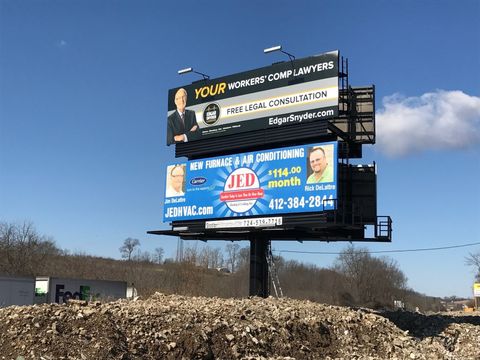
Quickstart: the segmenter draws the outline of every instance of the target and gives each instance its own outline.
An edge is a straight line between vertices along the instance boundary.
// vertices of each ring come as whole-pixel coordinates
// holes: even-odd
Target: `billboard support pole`
[[[249,296],[257,296],[265,298],[269,296],[269,286],[268,281],[269,275],[268,271],[267,254],[271,240],[268,236],[254,232],[250,236],[250,273]]]

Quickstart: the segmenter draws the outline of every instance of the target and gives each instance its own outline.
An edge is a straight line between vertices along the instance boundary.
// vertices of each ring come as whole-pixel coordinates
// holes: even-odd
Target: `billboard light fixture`
[[[203,76],[203,79],[206,80],[210,79],[210,76],[200,72],[196,71],[191,67],[187,67],[189,68],[183,68],[185,69],[178,70],[178,74],[181,75],[192,72]]]
[[[276,46],[275,46],[268,48],[264,49],[264,53],[266,54],[271,52],[280,51],[282,50],[282,46],[280,45]]]
[[[265,54],[267,54],[273,52],[279,51],[287,55],[289,58],[292,65],[292,68],[294,68],[294,66],[293,61],[295,60],[295,56],[283,50],[281,45],[277,45],[263,50]]]
[[[191,72],[194,70],[190,67],[189,68],[185,68],[180,70],[178,70],[178,74],[180,75]]]
[[[188,226],[182,226],[184,227],[177,226],[179,227],[172,227],[172,230],[177,231],[185,231],[189,230]]]

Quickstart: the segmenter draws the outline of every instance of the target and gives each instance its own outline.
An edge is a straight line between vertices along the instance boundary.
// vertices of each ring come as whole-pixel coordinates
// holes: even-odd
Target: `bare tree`
[[[154,251],[154,255],[153,257],[155,262],[159,264],[161,264],[163,260],[164,254],[164,249],[160,247],[156,247]]]
[[[207,268],[209,268],[209,256],[210,248],[207,246],[201,249],[199,254],[198,257],[196,265],[201,266]]]
[[[197,248],[196,243],[195,246],[190,246],[186,247],[183,251],[183,254],[182,261],[193,265],[197,265],[197,261],[198,262],[200,257]]]
[[[244,247],[239,250],[239,253],[237,265],[237,269],[244,267],[248,268],[250,261],[250,248],[248,247]]]
[[[476,253],[469,253],[469,256],[466,257],[465,260],[466,265],[475,267],[476,272],[475,279],[480,282],[480,252]]]
[[[218,268],[223,266],[224,261],[222,252],[220,248],[214,248],[209,251],[209,264],[210,268]]]
[[[28,275],[34,275],[42,272],[47,257],[60,254],[61,250],[57,248],[52,238],[38,234],[32,222],[24,222],[20,224],[0,222],[0,272],[11,274]]]
[[[152,255],[150,252],[146,251],[143,252],[138,249],[133,255],[132,253],[131,260],[138,262],[150,263],[153,262]]]
[[[233,273],[236,271],[239,259],[239,257],[240,245],[235,243],[236,244],[228,244],[226,245],[227,259],[227,263],[230,267],[231,272]]]
[[[363,248],[356,248],[350,246],[342,251],[336,260],[335,266],[335,270],[344,275],[349,283],[351,291],[350,295],[357,299],[360,305],[372,307],[381,306],[391,306],[393,299],[403,292],[406,288],[407,279],[394,260],[387,258],[376,258],[371,256],[367,249]]]
[[[140,246],[140,242],[138,239],[132,238],[128,237],[130,238],[125,239],[123,244],[124,245],[119,248],[120,253],[121,251],[122,258],[126,259],[130,261],[132,257],[132,253],[134,252],[135,248]]]

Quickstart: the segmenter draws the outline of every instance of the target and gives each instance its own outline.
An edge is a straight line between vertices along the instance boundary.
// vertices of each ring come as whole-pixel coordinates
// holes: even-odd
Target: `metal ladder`
[[[284,296],[280,284],[278,276],[278,273],[274,262],[273,255],[271,249],[271,242],[268,246],[266,257],[267,257],[267,261],[270,278],[272,282],[273,289],[274,289],[275,295],[278,299]]]

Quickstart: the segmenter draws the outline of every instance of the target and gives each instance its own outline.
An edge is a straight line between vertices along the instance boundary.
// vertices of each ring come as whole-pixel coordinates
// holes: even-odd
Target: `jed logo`
[[[203,115],[203,120],[206,125],[212,125],[216,123],[220,116],[220,109],[218,105],[214,103],[210,103],[204,110]]]
[[[249,168],[238,168],[231,173],[226,180],[224,190],[220,195],[220,200],[225,202],[228,207],[233,211],[237,213],[244,213],[250,210],[256,203],[258,198],[262,198],[264,195],[264,191],[260,187],[259,180],[255,172]]]

